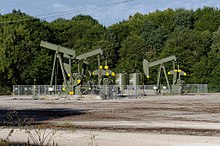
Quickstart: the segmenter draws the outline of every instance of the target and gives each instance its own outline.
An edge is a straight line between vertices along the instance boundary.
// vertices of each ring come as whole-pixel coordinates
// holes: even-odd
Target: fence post
[[[18,92],[18,96],[20,96],[20,85],[18,85],[17,88]]]
[[[47,85],[44,85],[44,95],[48,94],[46,93]]]
[[[205,84],[205,93],[208,94],[208,86],[209,85]]]
[[[129,92],[130,88],[129,90],[129,85],[125,85],[127,86],[127,96],[129,99]]]
[[[12,93],[14,98],[15,94],[15,92],[14,94],[15,90],[15,85],[13,85],[13,93]]]

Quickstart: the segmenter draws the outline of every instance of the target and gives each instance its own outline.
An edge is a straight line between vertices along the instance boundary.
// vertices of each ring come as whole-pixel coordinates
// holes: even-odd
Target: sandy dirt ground
[[[31,100],[31,97],[21,97],[14,99],[11,97],[0,97],[0,122],[3,123],[7,121],[8,113],[15,111],[20,119],[29,118],[34,118],[35,123],[48,123],[58,127],[63,125],[63,130],[58,130],[59,135],[63,135],[55,138],[55,142],[61,145],[92,145],[90,141],[95,141],[99,145],[130,145],[134,146],[139,145],[167,146],[178,145],[195,146],[220,145],[220,94],[211,94],[209,95],[175,96],[150,96],[134,99],[101,100],[88,99],[76,100]],[[19,134],[20,130],[14,133],[12,140],[26,140],[25,134]],[[0,137],[6,136],[8,129],[0,130]],[[95,138],[92,140],[89,138],[94,134]],[[70,130],[69,127],[74,127],[74,131]]]
[[[58,144],[60,146],[219,146],[220,142],[220,138],[219,137],[207,136],[194,136],[184,135],[166,134],[162,134],[139,132],[127,132],[105,131],[89,130],[76,130],[74,131],[67,130],[63,131],[57,131],[56,136],[54,140],[54,143]],[[15,129],[13,134],[10,138],[11,141],[18,141],[22,142],[27,141],[28,137],[28,134],[21,130],[17,129]],[[0,131],[0,134],[5,136],[5,133],[9,133],[10,129],[5,129]]]

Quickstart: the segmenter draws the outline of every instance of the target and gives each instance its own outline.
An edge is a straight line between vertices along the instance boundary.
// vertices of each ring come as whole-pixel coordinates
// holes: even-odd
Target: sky
[[[102,24],[106,26],[110,26],[111,25],[119,22],[123,20],[127,20],[131,16],[138,12],[144,14],[158,10],[164,10],[168,8],[174,8],[172,9],[180,8],[193,9],[202,8],[205,6],[209,6],[217,8],[220,8],[220,0],[106,0],[47,0],[0,0],[0,13],[3,14],[10,13],[14,9],[18,10],[19,9],[27,14],[40,18],[43,20],[50,21],[54,20],[58,18],[62,18],[69,19],[76,15],[82,14],[91,16],[96,19]]]

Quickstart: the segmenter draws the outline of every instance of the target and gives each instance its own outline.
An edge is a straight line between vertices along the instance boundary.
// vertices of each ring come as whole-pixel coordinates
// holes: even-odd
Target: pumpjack
[[[70,94],[73,94],[74,91],[70,87],[74,86],[74,82],[73,75],[71,69],[72,65],[75,61],[76,57],[76,53],[75,50],[50,43],[49,42],[41,41],[41,42],[40,46],[44,47],[48,49],[53,50],[55,51],[54,58],[52,73],[51,78],[50,84],[52,87],[54,78],[55,80],[55,85],[57,85],[58,63],[60,66],[63,78],[63,86],[62,90],[64,90]],[[69,90],[66,90],[67,89]],[[56,93],[56,90],[55,91]]]
[[[104,86],[102,85],[111,85],[113,81],[114,80],[109,78],[112,77],[114,77],[115,74],[109,68],[107,64],[107,60],[105,60],[105,65],[103,70],[103,66],[101,64],[101,59],[104,57],[102,49],[98,49],[78,56],[76,58],[78,66],[78,72],[80,75],[80,66],[79,62],[83,60],[82,69],[81,75],[84,80],[86,76],[86,67],[88,67],[89,75],[90,78],[87,85],[89,85],[93,86],[93,88],[88,88],[94,92],[103,92],[101,93],[104,98],[105,95],[106,97],[108,93],[109,95],[109,91],[102,91],[106,89],[101,88]],[[97,55],[98,61],[98,69],[94,71],[91,71],[90,68],[89,61],[88,59],[93,56],[94,56]],[[97,83],[94,79],[95,76],[99,77],[98,78],[98,86],[97,86],[96,82]],[[84,92],[88,92],[89,91],[84,89]],[[77,87],[80,88],[80,87],[81,86]],[[110,82],[105,82],[108,81]],[[81,85],[83,85],[82,83]]]
[[[53,66],[53,67],[50,84],[52,87],[54,78],[55,78],[55,85],[57,85],[57,75],[58,62],[61,69],[62,74],[63,78],[63,86],[62,90],[67,93],[70,94],[75,94],[77,88],[78,93],[76,94],[82,94],[81,91],[81,86],[84,85],[94,85],[93,76],[98,75],[99,85],[100,86],[104,83],[103,81],[110,73],[113,77],[115,73],[108,69],[107,63],[106,62],[105,69],[103,70],[100,62],[103,55],[103,53],[102,49],[97,49],[93,51],[88,52],[84,54],[77,56],[75,50],[50,43],[49,42],[41,41],[40,47],[41,46],[55,51]],[[93,56],[94,56],[97,55],[98,57],[98,65],[99,69],[92,72],[90,69],[89,61],[88,59]],[[73,64],[77,64],[78,68],[78,72],[76,73],[72,73],[71,69]],[[88,70],[90,79],[86,82],[86,70]],[[82,68],[81,66],[82,63]]]
[[[161,71],[162,69],[166,80],[167,87],[170,92],[172,91],[173,93],[175,92],[177,87],[180,87],[183,83],[184,85],[184,81],[180,79],[181,74],[182,75],[186,76],[186,73],[183,71],[179,69],[179,65],[178,64],[178,69],[175,69],[175,66],[177,58],[176,57],[172,55],[172,56],[167,57],[160,60],[159,60],[152,62],[148,62],[145,58],[143,61],[143,69],[145,74],[147,78],[150,78],[149,70],[150,68],[151,67],[159,65],[158,71],[158,75],[157,79],[156,90],[159,92],[157,93],[161,93]],[[173,82],[172,89],[171,89],[165,67],[165,63],[169,62],[172,61],[173,63],[173,70],[169,71],[168,73],[169,75],[173,75]],[[179,77],[177,80],[177,75],[179,75]],[[179,89],[178,92],[180,92]]]
[[[176,57],[174,56],[171,56],[167,57],[163,59],[155,61],[150,63],[145,59],[143,61],[143,68],[144,72],[148,79],[150,77],[149,72],[149,68],[154,66],[159,65],[158,71],[157,84],[156,86],[159,93],[161,92],[161,86],[160,88],[161,78],[161,70],[163,70],[165,77],[167,86],[169,90],[171,89],[167,75],[165,67],[164,63],[165,64],[167,62],[171,61],[175,62],[176,61]]]

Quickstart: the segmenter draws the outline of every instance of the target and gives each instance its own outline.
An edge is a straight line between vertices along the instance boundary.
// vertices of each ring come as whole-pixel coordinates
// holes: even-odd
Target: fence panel
[[[61,85],[52,85],[54,86],[46,85],[14,85],[13,88],[13,96],[31,96],[34,98],[38,98],[42,96],[50,96],[48,95],[54,96],[56,95],[62,97],[69,96],[68,92],[69,93],[71,93],[75,95],[82,96],[90,95],[90,96],[94,95],[99,96],[103,99],[108,99],[129,98],[136,98],[146,96],[151,96],[160,94],[165,95],[171,95],[175,93],[186,94],[204,94],[208,93],[208,88],[207,84],[184,84],[177,88],[174,88],[174,86],[171,86],[172,89],[170,90],[165,86],[161,86],[160,92],[157,91],[159,91],[155,85],[140,85],[136,86],[130,85],[121,86],[113,85],[106,85],[98,86],[100,85],[86,86],[79,86],[75,87],[73,86],[70,88],[66,89]],[[181,90],[181,92],[177,91],[174,90]]]

